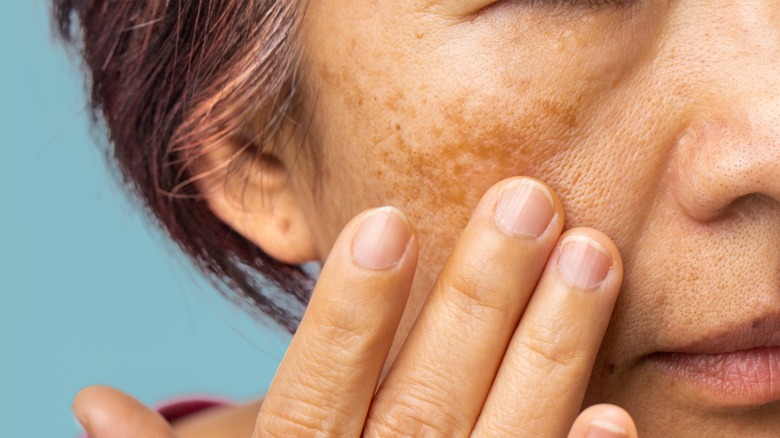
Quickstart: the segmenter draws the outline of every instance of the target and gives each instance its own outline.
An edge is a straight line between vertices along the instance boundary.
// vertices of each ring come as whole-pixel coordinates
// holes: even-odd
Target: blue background
[[[88,126],[81,72],[60,46],[52,44],[46,3],[40,0],[6,1],[2,17],[0,88],[3,154],[0,176],[0,347],[0,435],[19,437],[77,436],[80,429],[70,413],[70,401],[81,386],[97,383],[109,384],[127,391],[149,405],[187,394],[215,394],[241,401],[263,394],[290,338],[278,329],[262,326],[222,299],[167,242],[124,194],[107,168],[104,155]]]

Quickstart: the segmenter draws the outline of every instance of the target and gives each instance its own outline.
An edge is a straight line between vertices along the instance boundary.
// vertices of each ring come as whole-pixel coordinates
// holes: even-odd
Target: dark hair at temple
[[[292,333],[298,325],[301,309],[307,301],[313,281],[301,267],[284,264],[272,258],[217,218],[193,183],[197,177],[191,167],[205,145],[237,133],[250,116],[269,114],[259,137],[248,142],[243,154],[258,154],[256,145],[270,144],[281,120],[293,111],[296,91],[294,80],[298,61],[294,35],[299,21],[297,6],[291,0],[141,0],[135,1],[53,0],[52,11],[57,34],[71,47],[79,51],[86,71],[93,121],[105,126],[112,156],[126,184],[167,233],[210,279],[233,299],[267,315]]]

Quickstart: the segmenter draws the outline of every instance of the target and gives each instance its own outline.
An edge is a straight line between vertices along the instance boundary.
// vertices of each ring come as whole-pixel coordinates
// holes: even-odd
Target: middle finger
[[[491,188],[481,200],[443,269],[407,340],[376,395],[369,412],[367,428],[381,435],[398,433],[414,435],[433,433],[449,436],[470,431],[479,414],[510,338],[542,272],[549,255],[561,232],[564,220],[562,204],[545,184],[530,178],[514,178],[502,182]]]

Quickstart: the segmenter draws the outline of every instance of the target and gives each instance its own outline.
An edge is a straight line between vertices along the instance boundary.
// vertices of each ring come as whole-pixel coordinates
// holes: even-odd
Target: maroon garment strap
[[[170,423],[204,410],[216,407],[228,405],[228,403],[220,401],[208,399],[187,399],[166,404],[158,408],[158,412]]]

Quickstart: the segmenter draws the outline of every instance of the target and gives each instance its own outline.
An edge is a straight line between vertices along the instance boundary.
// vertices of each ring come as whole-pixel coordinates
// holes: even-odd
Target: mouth
[[[685,386],[695,398],[709,400],[715,405],[725,407],[743,407],[760,406],[780,400],[780,313],[736,325],[733,329],[713,333],[667,351],[656,352],[645,357],[649,364],[676,382]]]

